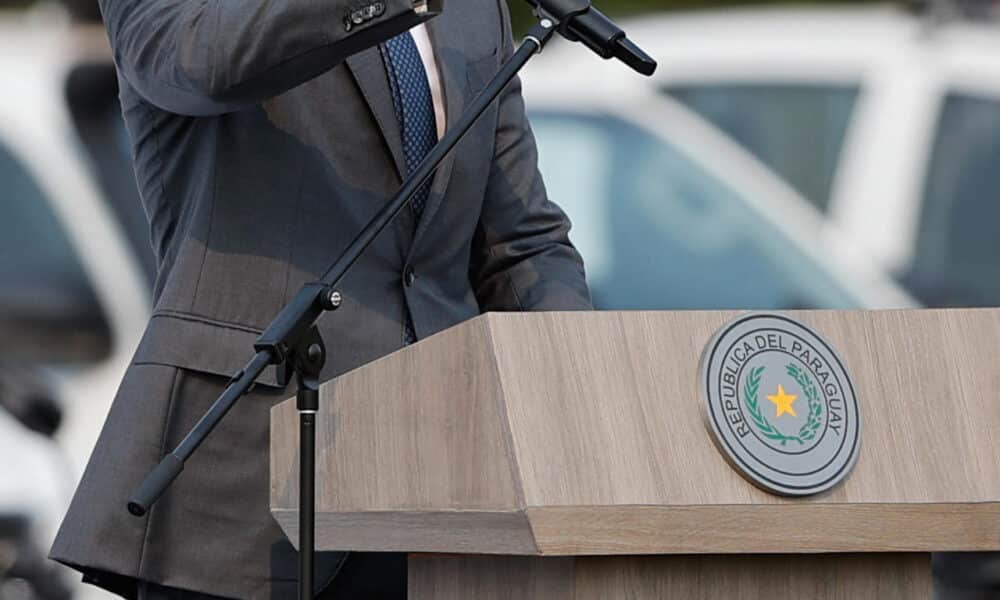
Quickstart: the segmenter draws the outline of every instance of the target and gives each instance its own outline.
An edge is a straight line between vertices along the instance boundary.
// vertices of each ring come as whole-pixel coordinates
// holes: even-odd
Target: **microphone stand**
[[[327,349],[315,323],[324,312],[339,309],[343,298],[336,288],[353,265],[376,238],[397,216],[435,171],[443,159],[530,59],[544,48],[557,30],[574,40],[582,41],[592,48],[603,43],[618,49],[601,54],[606,57],[616,56],[640,71],[651,73],[656,64],[628,42],[623,33],[595,9],[591,12],[602,19],[599,33],[604,39],[585,39],[587,29],[570,31],[560,25],[572,23],[591,9],[589,0],[530,0],[540,20],[529,32],[512,56],[407,179],[396,194],[366,225],[343,253],[318,281],[306,284],[282,310],[254,344],[256,353],[243,369],[232,377],[225,390],[176,448],[153,469],[128,501],[127,508],[132,515],[142,517],[182,471],[186,462],[240,398],[247,393],[267,366],[278,365],[278,385],[287,385],[294,373],[298,389],[296,397],[300,423],[299,551],[299,600],[310,600],[314,597],[313,578],[315,551],[315,416],[319,408],[319,377],[327,358]],[[629,60],[646,60],[645,68],[638,68],[616,51],[629,51]]]

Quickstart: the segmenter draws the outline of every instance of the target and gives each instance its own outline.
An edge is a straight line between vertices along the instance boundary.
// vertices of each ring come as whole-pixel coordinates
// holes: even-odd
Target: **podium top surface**
[[[729,466],[709,435],[698,377],[700,356],[714,334],[740,313],[699,311],[496,314],[481,316],[347,374],[324,386],[318,422],[317,545],[324,549],[566,555],[668,553],[907,551],[1000,549],[1000,309],[900,311],[808,311],[787,313],[819,332],[833,345],[850,372],[861,408],[864,431],[859,459],[849,478],[828,493],[806,498],[782,498],[757,489]],[[272,511],[293,540],[297,519],[297,416],[292,401],[277,406],[272,413]]]

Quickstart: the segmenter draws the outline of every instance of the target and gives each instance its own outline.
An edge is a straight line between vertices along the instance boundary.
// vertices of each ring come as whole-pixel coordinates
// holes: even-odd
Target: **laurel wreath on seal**
[[[778,442],[784,447],[789,441],[794,441],[802,445],[815,438],[821,424],[822,410],[822,404],[816,387],[807,373],[794,364],[790,364],[786,367],[788,375],[792,377],[803,391],[808,403],[808,414],[807,419],[800,429],[797,435],[791,436],[785,435],[772,425],[762,413],[758,401],[758,395],[761,376],[765,370],[763,366],[750,369],[744,388],[744,403],[754,423],[765,437]]]

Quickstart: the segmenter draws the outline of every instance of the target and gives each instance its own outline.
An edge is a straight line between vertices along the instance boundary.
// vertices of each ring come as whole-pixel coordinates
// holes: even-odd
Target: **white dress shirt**
[[[435,58],[433,46],[425,24],[421,24],[410,30],[423,63],[427,75],[434,106],[438,139],[442,138],[446,129],[446,112],[441,81]]]

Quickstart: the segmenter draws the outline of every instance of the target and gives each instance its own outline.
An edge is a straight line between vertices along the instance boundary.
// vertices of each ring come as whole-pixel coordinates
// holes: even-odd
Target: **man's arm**
[[[101,0],[102,10],[120,72],[144,99],[167,111],[199,117],[229,112],[277,95],[325,72],[351,54],[378,43],[412,27],[427,17],[416,13],[413,0]],[[442,0],[427,2],[429,13],[440,10]],[[363,20],[357,25],[353,17]]]
[[[482,311],[555,310],[583,310],[592,308],[581,257],[567,238],[571,226],[565,214],[548,199],[538,167],[535,141],[525,114],[520,81],[516,78],[500,97],[494,157],[487,186],[485,201],[474,245],[470,277]],[[514,53],[509,14],[504,0],[498,0],[503,22],[503,59]]]

